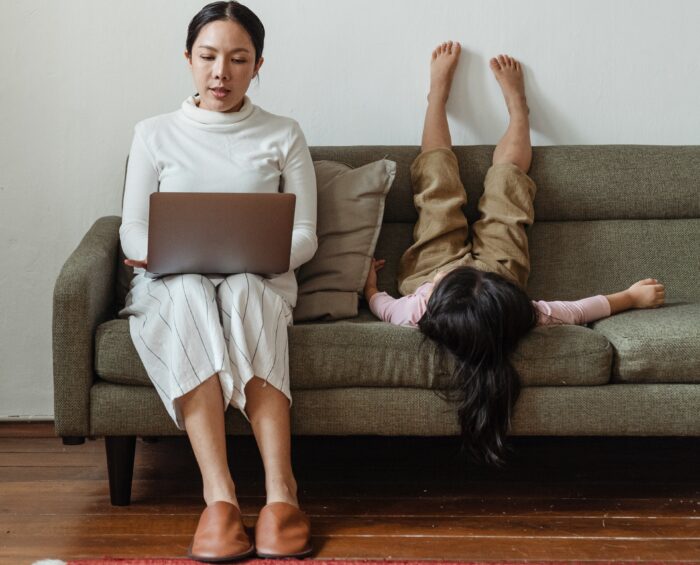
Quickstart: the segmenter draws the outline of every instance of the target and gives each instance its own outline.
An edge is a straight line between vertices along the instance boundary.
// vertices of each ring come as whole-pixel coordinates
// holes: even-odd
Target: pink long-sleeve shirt
[[[576,301],[532,301],[538,312],[538,320],[537,325],[558,325],[563,324],[582,325],[611,315],[609,301],[602,294]],[[392,297],[385,292],[380,292],[373,295],[369,302],[370,310],[381,320],[397,325],[411,326],[415,327],[425,312],[430,295],[434,286],[433,282],[426,282],[417,289],[415,293],[397,299]]]

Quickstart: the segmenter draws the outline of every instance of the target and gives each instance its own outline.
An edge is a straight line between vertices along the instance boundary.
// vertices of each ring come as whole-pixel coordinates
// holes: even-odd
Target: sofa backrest
[[[529,229],[531,270],[528,292],[535,299],[573,299],[594,294],[615,292],[642,278],[652,277],[666,283],[668,300],[698,301],[700,295],[700,146],[551,146],[534,148],[530,175],[538,186],[535,202],[535,224]],[[397,175],[387,199],[383,225],[375,256],[387,259],[387,266],[380,272],[379,287],[396,295],[396,272],[400,255],[411,244],[413,226],[417,217],[412,201],[409,168],[420,148],[412,146],[311,147],[313,160],[329,159],[344,162],[354,167],[386,157],[397,162]],[[483,190],[482,183],[491,161],[493,146],[462,146],[454,148],[468,199],[464,211],[471,225],[478,217],[477,202]]]

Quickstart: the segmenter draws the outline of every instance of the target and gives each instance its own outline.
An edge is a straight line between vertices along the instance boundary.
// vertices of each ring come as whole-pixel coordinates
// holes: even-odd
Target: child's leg
[[[446,112],[446,104],[449,97],[453,77],[461,51],[460,43],[454,43],[450,41],[442,44],[433,51],[431,58],[431,73],[430,88],[422,138],[421,152],[425,153],[434,149],[441,148],[451,149],[451,137]]]
[[[510,118],[508,128],[494,151],[493,158],[493,165],[505,163],[513,164],[526,174],[530,168],[532,156],[529,121],[529,110],[526,100],[522,68],[519,62],[508,56],[501,55],[497,58],[491,59],[490,66],[502,90]]]
[[[536,192],[535,184],[526,174],[530,166],[532,155],[529,127],[528,108],[526,102],[522,69],[519,63],[510,57],[502,55],[491,60],[490,66],[502,89],[510,116],[510,122],[507,130],[494,151],[493,164],[486,176],[484,193],[479,203],[481,217],[473,226],[473,241],[472,254],[473,258],[486,264],[494,271],[507,277],[525,287],[527,283],[530,267],[527,233],[524,228],[534,222],[533,200]]]
[[[413,234],[414,244],[405,252],[400,261],[398,277],[400,293],[405,295],[413,292],[424,282],[431,279],[438,268],[467,254],[470,248],[465,244],[468,234],[467,223],[461,208],[466,202],[466,193],[460,179],[457,160],[451,149],[451,140],[445,107],[460,52],[459,44],[449,42],[441,45],[432,53],[431,68],[431,84],[423,132],[421,152],[412,165],[411,176],[414,193],[414,203],[419,215]]]

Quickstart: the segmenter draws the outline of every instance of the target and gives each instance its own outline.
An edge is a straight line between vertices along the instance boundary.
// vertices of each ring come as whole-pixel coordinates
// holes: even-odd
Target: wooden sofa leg
[[[136,437],[137,436],[106,436],[105,439],[111,504],[115,506],[126,506],[130,504]]]

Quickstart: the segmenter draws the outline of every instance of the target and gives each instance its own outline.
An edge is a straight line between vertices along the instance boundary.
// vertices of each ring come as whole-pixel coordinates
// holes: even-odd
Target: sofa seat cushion
[[[659,309],[639,310],[631,310],[596,322],[593,328],[608,339],[614,348],[613,382],[642,383],[700,383],[700,303],[678,303],[668,303]]]
[[[613,353],[612,347],[606,338],[587,327],[570,325],[557,325],[553,326],[536,327],[521,341],[513,357],[513,362],[520,375],[522,386],[555,386],[564,385],[575,386],[602,385],[610,382]]]
[[[350,386],[365,387],[402,387],[432,389],[446,389],[454,364],[452,358],[440,353],[432,342],[424,339],[417,329],[394,326],[379,321],[364,307],[357,317],[341,321],[298,324],[289,329],[290,366],[292,390],[340,388]],[[538,327],[523,339],[513,359],[524,386],[593,385],[605,384],[609,381],[613,350],[603,336],[587,328],[574,326]],[[113,383],[146,386],[152,385],[130,338],[128,321],[119,319],[104,323],[97,328],[95,346],[95,371],[100,378]]]

